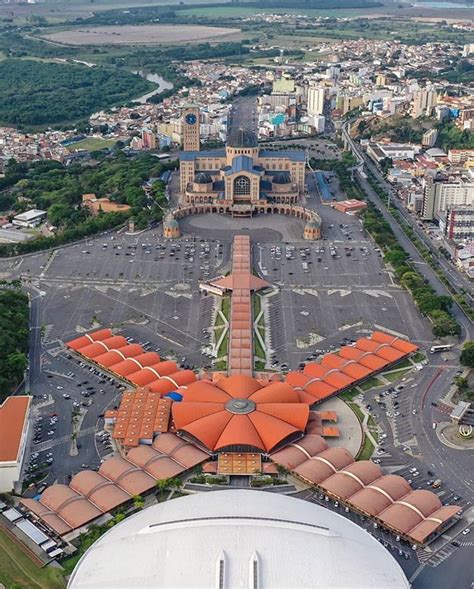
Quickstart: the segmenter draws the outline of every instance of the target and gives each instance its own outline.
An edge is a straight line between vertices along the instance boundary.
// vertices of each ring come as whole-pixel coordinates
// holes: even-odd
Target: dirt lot
[[[144,25],[140,26],[126,25],[124,26],[112,26],[79,28],[62,31],[42,36],[47,40],[66,45],[147,45],[188,41],[208,40],[240,33],[239,29],[187,25]]]

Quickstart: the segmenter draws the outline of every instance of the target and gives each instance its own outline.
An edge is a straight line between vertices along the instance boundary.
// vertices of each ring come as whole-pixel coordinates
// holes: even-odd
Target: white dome
[[[102,589],[191,588],[244,588],[381,589],[407,589],[409,585],[402,569],[386,549],[368,533],[347,519],[329,510],[309,502],[267,492],[246,490],[223,490],[187,496],[153,506],[123,521],[100,538],[82,557],[71,576],[68,587],[72,589]]]

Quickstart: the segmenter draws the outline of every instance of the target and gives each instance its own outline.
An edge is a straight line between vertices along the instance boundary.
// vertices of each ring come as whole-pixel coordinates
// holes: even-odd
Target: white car
[[[55,388],[57,388],[57,390],[63,390],[64,387],[59,385]]]
[[[465,535],[469,534],[471,530],[469,529],[471,528],[465,528],[467,529],[463,530],[462,534]]]

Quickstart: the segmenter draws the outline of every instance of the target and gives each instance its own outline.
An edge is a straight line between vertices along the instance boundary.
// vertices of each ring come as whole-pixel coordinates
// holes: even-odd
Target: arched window
[[[250,179],[245,176],[238,176],[234,181],[234,195],[250,195]]]

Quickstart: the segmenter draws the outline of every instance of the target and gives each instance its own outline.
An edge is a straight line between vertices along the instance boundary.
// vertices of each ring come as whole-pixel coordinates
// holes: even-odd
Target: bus
[[[451,345],[436,345],[431,347],[430,349],[430,353],[432,354],[441,352],[448,351],[453,347],[452,343]]]

